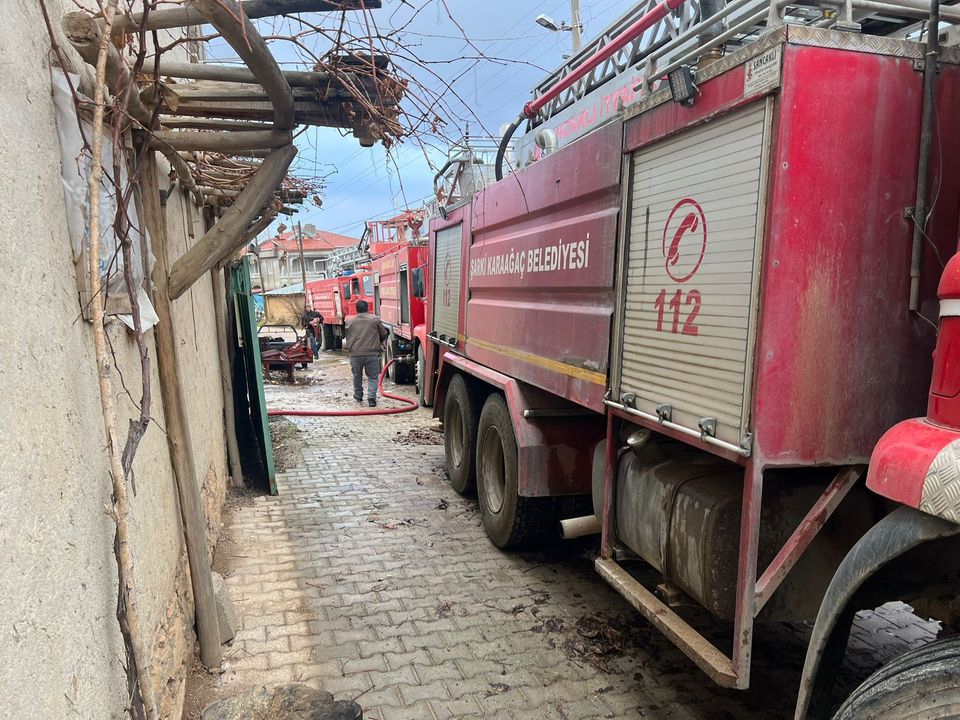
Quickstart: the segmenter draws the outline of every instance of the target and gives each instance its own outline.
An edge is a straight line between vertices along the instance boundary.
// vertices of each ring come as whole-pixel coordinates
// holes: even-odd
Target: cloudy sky
[[[354,137],[329,128],[310,128],[296,140],[300,151],[295,167],[304,175],[327,176],[322,209],[306,203],[293,220],[359,238],[365,220],[388,217],[407,206],[415,207],[432,192],[433,173],[426,157],[440,165],[445,157],[445,138],[459,138],[469,128],[471,135],[498,134],[500,126],[515,119],[534,86],[563,61],[562,55],[570,50],[570,32],[551,32],[534,23],[535,16],[544,12],[558,22],[570,20],[570,0],[383,0],[383,7],[370,13],[381,35],[402,28],[396,36],[408,56],[416,56],[427,65],[421,68],[408,60],[398,59],[404,73],[422,86],[421,101],[442,94],[443,103],[430,103],[445,122],[440,135],[408,139],[387,153],[381,145],[362,149]],[[580,0],[585,42],[632,6],[620,0]],[[302,68],[303,52],[283,41],[270,45],[277,59],[288,69]],[[361,13],[347,13],[347,32],[365,35],[365,21]],[[327,27],[339,22],[338,13],[308,18]],[[209,61],[229,61],[221,46],[211,46]],[[312,49],[322,51],[321,41],[311,37]],[[460,26],[472,42],[464,41]],[[275,29],[260,27],[264,35]]]

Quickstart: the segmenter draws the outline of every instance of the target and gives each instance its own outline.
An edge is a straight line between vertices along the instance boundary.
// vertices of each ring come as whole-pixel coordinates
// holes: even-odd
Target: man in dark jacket
[[[312,351],[314,360],[317,360],[322,339],[322,334],[323,316],[312,309],[308,309],[303,314],[301,318],[301,324],[305,329],[305,334],[308,344]]]
[[[377,381],[380,370],[380,355],[383,341],[388,337],[388,332],[377,315],[368,312],[368,303],[362,299],[356,303],[357,315],[348,319],[344,344],[348,350],[354,385],[354,397],[358,403],[363,403],[363,374],[366,374],[368,381],[368,403],[370,407],[376,407],[377,389]]]

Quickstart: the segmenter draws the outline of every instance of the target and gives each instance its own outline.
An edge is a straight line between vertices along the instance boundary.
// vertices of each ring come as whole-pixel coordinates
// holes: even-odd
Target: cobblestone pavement
[[[214,697],[246,684],[301,680],[362,704],[367,719],[524,718],[779,718],[791,715],[808,628],[800,624],[758,628],[752,689],[746,693],[718,689],[592,571],[595,541],[575,543],[526,554],[503,554],[486,541],[474,500],[457,496],[442,479],[443,447],[427,410],[407,414],[372,418],[295,419],[304,439],[303,463],[278,477],[279,495],[238,504],[229,512],[217,558],[238,611],[240,630],[226,654],[225,671],[210,681]],[[886,658],[934,635],[936,624],[921,622],[902,604],[861,616],[854,632],[851,657],[842,675],[849,689]],[[307,385],[268,385],[270,405],[351,406],[347,364],[340,356],[324,356]]]

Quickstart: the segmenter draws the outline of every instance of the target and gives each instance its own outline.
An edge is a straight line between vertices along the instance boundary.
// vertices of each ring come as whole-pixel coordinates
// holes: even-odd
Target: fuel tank
[[[631,550],[713,615],[724,620],[733,620],[736,597],[743,468],[676,441],[652,441],[639,448],[621,451],[616,491],[616,531],[619,542]],[[830,578],[848,550],[875,520],[871,499],[864,488],[854,488],[761,612],[759,620],[803,620],[815,617]],[[833,477],[833,470],[801,469],[765,473],[758,557],[758,575],[765,569]],[[601,513],[603,450],[602,444],[594,455],[594,502],[597,515]]]

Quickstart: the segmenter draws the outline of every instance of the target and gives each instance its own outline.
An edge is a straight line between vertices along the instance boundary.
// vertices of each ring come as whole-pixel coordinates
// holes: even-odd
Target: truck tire
[[[335,347],[335,340],[333,330],[333,325],[326,323],[322,327],[322,349],[326,351],[332,351]]]
[[[834,720],[925,720],[935,718],[960,718],[960,636],[954,636],[912,650],[896,658],[869,677],[848,698],[834,716]]]
[[[414,375],[413,371],[414,365],[411,359],[407,356],[401,361],[397,363],[397,384],[403,384],[407,385],[412,383],[414,379]]]
[[[517,444],[506,400],[501,393],[495,392],[488,396],[481,413],[478,428],[476,471],[477,489],[483,525],[488,536],[499,549],[514,549],[524,547],[543,540],[552,531],[555,505],[553,498],[530,498],[518,496],[518,455]]]
[[[393,344],[392,339],[388,339],[386,343],[383,355],[384,357],[382,367],[387,365],[390,361],[394,359]],[[388,379],[395,384],[398,384],[398,363],[395,363],[390,366],[387,372]]]
[[[450,484],[454,490],[460,494],[466,494],[474,488],[476,476],[476,445],[478,422],[477,402],[462,376],[458,374],[453,376],[448,387],[444,408],[444,447],[446,464]]]
[[[430,407],[425,398],[426,378],[425,357],[422,346],[418,345],[417,350],[416,381],[416,388],[418,397],[418,401],[421,407]]]

